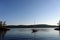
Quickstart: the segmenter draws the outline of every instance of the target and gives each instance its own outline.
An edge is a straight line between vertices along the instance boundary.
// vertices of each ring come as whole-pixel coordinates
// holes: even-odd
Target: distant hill
[[[52,25],[40,24],[36,25],[15,25],[17,26],[13,25],[9,25],[6,27],[11,28],[49,28],[53,27],[57,27],[59,26]]]

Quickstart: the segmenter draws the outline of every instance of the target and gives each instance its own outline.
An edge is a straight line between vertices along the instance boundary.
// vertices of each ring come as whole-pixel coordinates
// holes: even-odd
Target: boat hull
[[[11,29],[5,28],[0,27],[0,31],[6,31]]]
[[[55,28],[55,30],[60,30],[60,28]]]

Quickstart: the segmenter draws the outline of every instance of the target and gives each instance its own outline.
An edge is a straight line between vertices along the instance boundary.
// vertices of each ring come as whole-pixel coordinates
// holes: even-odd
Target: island
[[[10,28],[54,28],[59,27],[55,25],[51,25],[43,24],[36,24],[34,25],[8,25],[5,27]]]

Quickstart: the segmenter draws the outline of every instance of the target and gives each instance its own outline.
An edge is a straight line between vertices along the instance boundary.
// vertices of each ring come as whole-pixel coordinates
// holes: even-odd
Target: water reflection
[[[60,36],[60,30],[59,32],[59,38]]]
[[[0,40],[56,40],[54,39],[58,40],[60,39],[58,39],[59,35],[60,32],[56,30],[55,30],[52,28],[11,28],[11,30],[7,31],[0,31]],[[39,31],[32,33],[32,29],[35,29]],[[6,34],[6,35],[5,36],[5,34]]]
[[[7,31],[0,31],[0,40],[4,40],[4,37]]]

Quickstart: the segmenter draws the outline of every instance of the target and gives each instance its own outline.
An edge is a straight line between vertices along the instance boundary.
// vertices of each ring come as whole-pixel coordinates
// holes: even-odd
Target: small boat
[[[2,27],[0,27],[0,31],[5,31],[10,30],[10,29]]]
[[[0,21],[0,31],[4,31],[11,30],[7,28],[5,23],[7,22],[3,21],[5,22]]]
[[[60,21],[59,19],[58,28],[55,28],[55,30],[59,30],[60,32]]]
[[[38,31],[37,29],[32,29],[32,33],[34,33]]]
[[[55,30],[60,30],[60,28],[55,28]]]

